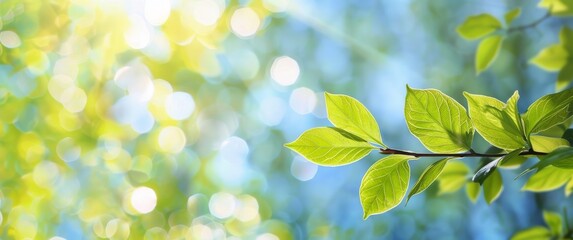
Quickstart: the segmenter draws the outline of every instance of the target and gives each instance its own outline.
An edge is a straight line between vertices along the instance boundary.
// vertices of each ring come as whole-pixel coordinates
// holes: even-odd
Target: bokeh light
[[[142,214],[148,213],[154,210],[156,206],[157,202],[157,197],[155,192],[153,189],[146,187],[139,187],[134,189],[131,195],[130,200],[131,204],[136,211]]]
[[[290,57],[286,56],[282,56],[275,59],[272,64],[270,71],[271,77],[274,81],[280,85],[284,86],[288,86],[294,84],[297,80],[300,74],[300,70],[297,61],[296,61]]]

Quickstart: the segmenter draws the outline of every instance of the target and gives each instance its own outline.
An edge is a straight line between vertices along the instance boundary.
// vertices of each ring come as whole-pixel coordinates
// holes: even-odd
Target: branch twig
[[[523,25],[510,28],[507,29],[507,32],[510,33],[514,31],[518,31],[525,30],[525,29],[532,28],[536,26],[551,16],[551,12],[549,10],[543,17],[535,21],[528,24]]]
[[[478,153],[472,150],[468,152],[464,153],[420,153],[407,151],[388,148],[380,148],[380,153],[383,154],[390,154],[388,155],[394,154],[405,155],[417,157],[502,157],[508,154],[506,153],[494,154]],[[537,152],[532,149],[530,149],[520,153],[519,155],[536,155],[538,156],[542,155],[546,155],[548,153]]]

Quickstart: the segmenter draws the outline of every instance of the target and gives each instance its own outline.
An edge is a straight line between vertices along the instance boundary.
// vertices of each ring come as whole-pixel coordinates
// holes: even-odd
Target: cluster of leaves
[[[538,170],[524,186],[524,190],[535,191],[546,191],[555,189],[569,181],[567,185],[567,195],[573,188],[573,150],[567,140],[561,138],[571,123],[570,120],[573,115],[573,89],[547,95],[534,102],[524,114],[520,114],[517,105],[519,97],[517,90],[505,103],[488,96],[464,93],[468,103],[469,112],[459,103],[452,98],[435,89],[416,89],[407,87],[405,107],[405,118],[410,131],[431,153],[415,153],[389,148],[383,143],[377,122],[370,112],[357,100],[349,96],[324,93],[328,118],[335,127],[319,127],[305,131],[298,139],[285,145],[314,163],[324,166],[339,166],[349,164],[359,160],[378,148],[382,154],[390,154],[372,165],[365,174],[362,180],[359,193],[365,219],[370,215],[383,213],[397,206],[406,195],[410,179],[410,170],[409,161],[424,157],[446,157],[435,162],[426,168],[408,194],[408,198],[423,191],[438,179],[441,193],[457,191],[467,183],[467,194],[474,202],[479,195],[481,184],[486,202],[491,203],[499,196],[503,188],[502,179],[497,167],[515,168],[519,166],[530,156],[540,156],[541,161],[526,171]],[[497,150],[501,152],[487,154],[475,153],[471,147],[475,130],[492,145],[492,151]],[[483,157],[482,165],[471,177],[470,170],[465,164],[453,160],[465,157]]]
[[[558,213],[547,211],[543,211],[543,218],[547,226],[534,226],[520,231],[515,234],[511,237],[511,240],[527,240],[534,239],[539,240],[562,239],[568,239],[565,237],[571,237],[572,231],[565,216],[562,218]]]
[[[544,17],[536,21],[526,25],[511,27],[513,22],[521,15],[521,8],[516,8],[505,13],[504,18],[505,25],[495,17],[489,14],[484,13],[467,17],[458,27],[457,31],[462,38],[469,40],[475,40],[482,39],[477,47],[475,58],[475,68],[477,75],[489,68],[498,56],[504,39],[508,33],[517,30],[521,30],[535,26],[545,19],[550,16],[564,17],[573,16],[573,2],[566,0],[542,0],[537,6],[548,9],[548,12]],[[547,71],[554,72],[559,72],[556,88],[558,91],[567,87],[573,80],[573,62],[569,56],[573,53],[573,30],[565,26],[561,30],[559,36],[561,41],[557,44],[553,44],[543,49],[534,57],[529,61],[533,64]]]

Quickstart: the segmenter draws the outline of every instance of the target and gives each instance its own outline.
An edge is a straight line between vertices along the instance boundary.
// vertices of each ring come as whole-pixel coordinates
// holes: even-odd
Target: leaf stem
[[[478,153],[472,150],[464,153],[420,153],[388,148],[380,148],[380,154],[386,154],[390,155],[394,154],[403,155],[413,156],[418,158],[419,157],[503,157],[509,153],[492,154],[482,153]],[[538,152],[533,150],[534,149],[530,149],[520,153],[519,155],[535,155],[539,156],[542,155],[546,155],[547,153]]]
[[[514,31],[521,31],[526,29],[535,27],[536,26],[548,18],[551,17],[551,11],[548,11],[544,16],[537,20],[528,24],[523,25],[509,28],[507,30],[508,33],[510,33]]]

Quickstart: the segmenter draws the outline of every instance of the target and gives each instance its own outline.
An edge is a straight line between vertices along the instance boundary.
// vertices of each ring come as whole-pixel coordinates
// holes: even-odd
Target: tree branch
[[[528,24],[523,25],[510,28],[507,29],[507,32],[510,33],[514,31],[521,31],[526,29],[535,27],[536,26],[551,16],[551,11],[548,11],[543,17],[535,21]]]
[[[502,157],[508,154],[506,153],[494,154],[478,153],[474,152],[476,151],[471,150],[465,153],[420,153],[400,150],[388,148],[384,149],[385,148],[380,148],[380,153],[383,154],[389,154],[387,155],[395,154],[412,156],[417,157]],[[542,155],[546,155],[548,153],[537,152],[532,149],[522,151],[519,155],[534,155],[538,156]]]

